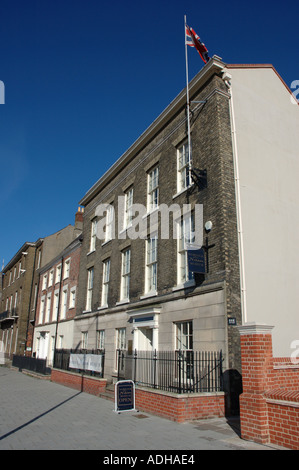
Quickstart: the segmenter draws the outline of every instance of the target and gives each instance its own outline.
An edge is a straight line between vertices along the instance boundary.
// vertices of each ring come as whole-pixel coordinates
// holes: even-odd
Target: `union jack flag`
[[[186,41],[186,45],[193,47],[195,47],[203,61],[206,63],[210,60],[210,58],[208,54],[208,51],[204,43],[201,42],[199,37],[192,28],[190,28],[187,24],[186,27],[186,36],[185,34]]]

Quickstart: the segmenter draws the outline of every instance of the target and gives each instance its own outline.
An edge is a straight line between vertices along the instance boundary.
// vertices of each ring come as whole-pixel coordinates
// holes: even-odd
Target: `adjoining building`
[[[69,244],[66,248],[44,267],[39,270],[39,282],[36,311],[33,346],[33,357],[47,360],[47,367],[53,367],[54,349],[72,348],[73,342],[73,319],[75,315],[77,296],[77,289],[82,238],[80,234],[76,239]]]
[[[35,242],[26,242],[3,269],[1,274],[2,292],[0,315],[0,336],[1,346],[5,353],[6,357],[11,358],[13,354],[21,355],[25,354],[31,356],[32,352],[32,343],[39,278],[39,269],[45,265],[68,245],[82,230],[82,214],[76,214],[75,225],[69,225],[51,235],[39,239]]]
[[[252,321],[275,324],[280,341],[275,344],[277,354],[290,355],[290,345],[298,328],[298,271],[299,255],[296,246],[299,218],[297,209],[299,164],[299,108],[291,102],[291,92],[271,65],[228,65],[215,55],[189,83],[191,151],[189,151],[186,109],[186,90],[182,91],[138,139],[94,185],[79,202],[84,208],[83,240],[81,256],[77,310],[74,329],[74,345],[82,344],[90,348],[105,348],[105,376],[114,381],[119,375],[118,351],[150,350],[167,351],[223,351],[226,389],[236,395],[241,391],[240,339],[236,326]],[[192,242],[192,235],[202,240],[205,254],[205,272],[190,272],[187,241]],[[169,209],[169,237],[160,235],[165,221],[165,209],[175,205],[182,209],[186,203],[191,210],[186,217]],[[137,227],[134,220],[136,203],[142,213]],[[196,210],[202,207],[202,223],[195,223]],[[159,215],[153,225],[150,221],[154,215]]]

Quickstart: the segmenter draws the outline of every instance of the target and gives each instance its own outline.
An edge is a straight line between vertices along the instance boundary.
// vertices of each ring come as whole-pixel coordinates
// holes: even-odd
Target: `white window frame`
[[[121,265],[121,282],[120,297],[120,301],[128,301],[129,299],[130,283],[130,276],[131,252],[131,248],[129,248],[122,252]]]
[[[52,321],[57,321],[58,317],[59,305],[59,290],[55,290],[54,293],[53,307],[52,314]]]
[[[97,349],[100,350],[104,350],[105,348],[105,330],[103,329],[97,331]]]
[[[91,311],[92,305],[92,295],[94,279],[94,267],[92,267],[88,269],[87,289],[86,304],[86,311]]]
[[[175,336],[175,349],[177,350],[181,350],[188,351],[193,350],[193,321],[191,320],[187,320],[189,321],[184,321],[175,323],[175,329],[176,327]]]
[[[65,260],[64,264],[63,275],[63,279],[67,279],[68,278],[70,274],[70,270],[71,258],[69,258]]]
[[[48,293],[46,299],[46,308],[45,319],[44,323],[48,323],[50,321],[51,305],[51,298],[52,294],[50,293]]]
[[[187,141],[180,145],[177,149],[177,191],[178,193],[186,189],[191,186],[191,176],[190,171],[191,161],[189,153],[188,143]]]
[[[146,256],[145,279],[145,293],[157,293],[157,258],[158,242],[158,238],[156,234],[154,236],[146,240]]]
[[[87,349],[88,345],[88,331],[82,331],[81,334],[81,349]]]
[[[49,272],[48,287],[51,287],[53,285],[54,277],[54,269],[53,269]]]
[[[158,208],[159,204],[159,168],[157,165],[156,167],[149,171],[148,174],[147,179],[148,177],[147,186],[147,211],[150,212]]]
[[[133,213],[132,214],[133,198],[133,188],[129,188],[125,193],[125,205],[124,224],[124,229],[128,228],[132,223]]]
[[[41,299],[40,303],[39,320],[39,324],[43,324],[44,322],[45,305],[45,300],[46,296],[42,296]]]
[[[70,291],[69,305],[69,309],[75,308],[76,302],[76,286],[75,286],[71,288]]]
[[[97,218],[94,218],[91,222],[91,229],[90,246],[90,253],[94,251],[95,251],[96,247],[96,242],[97,226],[98,222]]]
[[[110,259],[107,259],[103,261],[103,270],[102,287],[101,306],[103,307],[107,307],[108,305],[109,284],[110,278],[110,270],[111,264]]]
[[[61,262],[58,266],[57,264],[56,271],[55,280],[55,284],[59,283],[61,280],[61,273],[62,269],[62,265]]]
[[[61,307],[61,311],[60,320],[62,320],[66,319],[67,308],[68,294],[68,288],[66,287],[64,287],[62,291]]]
[[[45,290],[47,287],[48,274],[44,274],[43,277],[42,286],[42,290]]]
[[[118,352],[119,350],[124,351],[126,350],[126,328],[117,328],[116,331],[116,361],[115,370],[118,370]]]
[[[104,243],[106,243],[113,239],[114,235],[114,209],[112,205],[108,205],[106,212],[105,234]]]
[[[193,279],[193,274],[188,271],[188,266],[187,247],[188,243],[191,244],[194,242],[194,212],[187,216],[182,218],[178,223],[179,236],[177,242],[177,281],[178,285],[180,285],[190,281]]]

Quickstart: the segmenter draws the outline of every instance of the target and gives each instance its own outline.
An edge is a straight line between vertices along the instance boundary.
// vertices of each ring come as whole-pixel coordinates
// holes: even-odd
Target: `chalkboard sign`
[[[116,383],[115,388],[115,412],[121,412],[126,411],[135,410],[135,385],[133,381],[129,380],[124,380]]]

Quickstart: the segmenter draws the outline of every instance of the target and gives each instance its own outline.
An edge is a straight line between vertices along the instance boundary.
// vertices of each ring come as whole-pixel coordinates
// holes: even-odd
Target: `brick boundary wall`
[[[141,411],[143,411],[175,421],[182,423],[186,421],[216,417],[225,417],[225,392],[189,394],[178,394],[136,387],[135,390],[135,408]],[[98,396],[105,394],[107,382],[106,380],[57,369],[52,369],[51,377],[51,381],[88,393]],[[114,395],[111,395],[111,399],[114,399]]]
[[[241,342],[242,372],[243,392],[240,396],[240,412],[241,434],[242,438],[265,444],[271,443],[295,450],[299,450],[299,364],[292,363],[290,358],[273,358],[272,347],[272,327],[253,323],[239,327]]]
[[[71,388],[97,396],[105,392],[106,388],[107,380],[71,372],[61,370],[53,368],[51,374],[51,381],[63,385],[67,386]]]
[[[135,406],[138,410],[147,412],[181,423],[197,419],[205,419],[215,417],[225,417],[225,392],[206,393],[186,394],[177,394],[155,390],[135,388]]]

